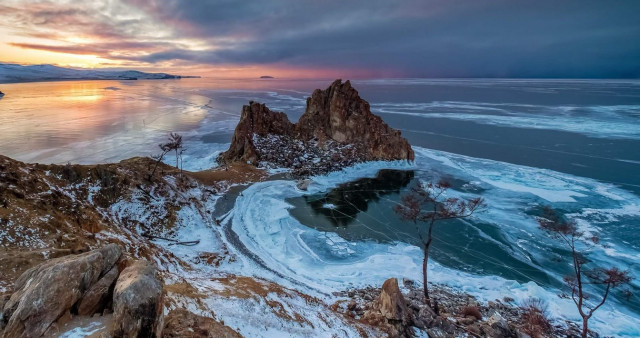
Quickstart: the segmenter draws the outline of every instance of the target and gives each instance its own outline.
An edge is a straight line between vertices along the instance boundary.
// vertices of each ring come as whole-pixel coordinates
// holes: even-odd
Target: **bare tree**
[[[180,173],[182,177],[183,167],[183,154],[186,150],[185,148],[181,148],[179,152],[180,169]]]
[[[183,149],[182,136],[177,133],[172,132],[169,136],[169,140],[167,143],[159,144],[159,146],[162,152],[159,155],[155,156],[156,162],[153,169],[149,175],[149,181],[151,181],[155,173],[160,162],[161,162],[165,155],[174,150],[176,154],[176,168],[179,169],[179,157],[181,153],[180,149]]]
[[[575,304],[583,321],[581,336],[586,338],[588,333],[588,322],[594,312],[604,304],[612,290],[628,283],[632,280],[627,271],[621,271],[616,267],[587,269],[585,266],[588,262],[586,254],[599,240],[597,236],[588,237],[578,230],[575,222],[563,220],[556,211],[549,207],[545,207],[543,216],[538,218],[538,222],[541,228],[563,243],[567,245],[571,252],[572,258],[573,274],[564,277],[565,282],[571,291],[571,298]],[[588,302],[594,295],[587,293],[585,288],[588,284],[599,288],[602,294],[592,302]],[[626,291],[628,297],[630,292]]]
[[[410,192],[403,196],[400,203],[394,207],[394,211],[404,220],[410,221],[414,223],[418,235],[423,245],[423,252],[424,254],[422,271],[423,275],[424,295],[428,303],[431,304],[427,287],[428,279],[427,269],[429,257],[429,251],[433,237],[433,227],[439,221],[467,218],[480,209],[486,207],[483,198],[464,199],[456,198],[447,198],[446,193],[451,187],[450,183],[444,181],[440,181],[436,183],[430,182],[425,185],[417,185],[412,187]],[[419,223],[426,224],[426,238],[423,234],[423,229],[420,228]]]
[[[176,169],[179,169],[179,158],[181,149],[183,149],[183,144],[182,137],[180,134],[171,132],[169,138],[169,142],[165,144],[165,145],[169,146],[170,150],[171,152],[171,150],[175,151],[176,161]]]

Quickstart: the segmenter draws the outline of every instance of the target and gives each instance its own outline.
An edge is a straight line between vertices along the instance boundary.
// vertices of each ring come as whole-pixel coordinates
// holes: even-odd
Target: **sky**
[[[100,1],[53,0],[0,0],[0,63],[51,64],[72,67],[133,69],[218,77],[253,77],[262,75],[309,78],[438,77],[569,78],[640,78],[640,0],[610,0],[551,0],[273,0],[267,1],[219,0],[107,0]]]

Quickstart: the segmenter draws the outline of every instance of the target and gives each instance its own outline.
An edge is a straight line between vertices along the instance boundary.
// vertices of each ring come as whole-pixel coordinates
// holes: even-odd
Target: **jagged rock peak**
[[[244,105],[242,111],[240,120],[235,130],[230,147],[226,152],[221,155],[218,161],[228,163],[239,161],[257,163],[259,157],[254,144],[254,139],[253,135],[265,136],[270,134],[281,135],[292,135],[294,126],[288,119],[285,113],[272,111],[263,104],[252,101],[248,105]]]
[[[258,165],[268,165],[289,167],[306,175],[322,173],[343,168],[357,162],[379,160],[414,160],[414,154],[407,140],[403,138],[400,132],[390,127],[378,116],[371,113],[369,103],[360,97],[358,92],[348,80],[343,83],[340,79],[335,81],[325,90],[317,89],[307,100],[307,109],[296,124],[291,123],[284,113],[271,111],[263,104],[252,102],[244,106],[229,149],[218,158],[219,163],[242,161]]]
[[[414,160],[414,154],[408,142],[401,135],[400,131],[391,128],[378,116],[371,112],[369,103],[360,97],[358,91],[352,87],[350,81],[343,82],[339,79],[331,84],[326,90],[316,89],[307,101],[306,111],[302,116],[296,126],[298,138],[305,140],[315,139],[322,143],[331,140],[344,144],[359,144],[363,147],[364,161],[379,160],[400,160],[405,159]]]

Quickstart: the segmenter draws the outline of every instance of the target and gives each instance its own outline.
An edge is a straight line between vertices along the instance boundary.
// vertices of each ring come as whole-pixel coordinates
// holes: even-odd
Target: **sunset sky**
[[[640,1],[524,1],[512,0],[478,1],[442,0],[379,1],[375,0],[276,0],[272,1],[198,0],[115,0],[93,1],[59,0],[1,0],[0,5],[0,63],[36,64],[47,63],[63,66],[100,68],[112,67],[206,76],[235,77],[270,75],[289,77],[538,77],[640,78]]]

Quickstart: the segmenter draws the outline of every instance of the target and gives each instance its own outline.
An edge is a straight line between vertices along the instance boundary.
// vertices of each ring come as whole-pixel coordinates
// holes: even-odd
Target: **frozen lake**
[[[528,283],[533,282],[547,290],[540,294],[553,303],[563,275],[570,271],[562,250],[537,228],[535,218],[542,205],[552,205],[577,222],[584,229],[598,235],[603,243],[591,257],[599,264],[613,263],[631,271],[638,292],[640,243],[640,81],[516,80],[427,80],[409,79],[353,81],[361,96],[370,102],[373,111],[408,138],[417,154],[415,164],[390,166],[396,172],[377,172],[389,166],[378,164],[319,179],[308,193],[302,193],[285,182],[258,183],[245,194],[234,226],[249,247],[262,253],[264,260],[285,270],[299,271],[300,278],[309,283],[354,282],[363,278],[347,274],[355,268],[367,269],[366,262],[389,259],[383,252],[404,258],[390,265],[385,273],[403,274],[416,258],[412,249],[417,242],[409,226],[400,222],[390,209],[407,187],[420,181],[444,178],[454,183],[453,195],[485,197],[490,209],[467,222],[454,222],[438,230],[433,256],[445,282],[455,270],[458,278],[486,278],[455,282],[459,286],[489,295],[503,287],[532,293]],[[295,121],[303,113],[307,97],[316,88],[326,88],[332,80],[238,80],[186,79],[179,80],[79,81],[9,84],[0,85],[6,96],[0,100],[0,154],[29,162],[58,163],[96,163],[157,154],[158,146],[172,130],[184,134],[186,148],[185,167],[194,171],[214,167],[216,155],[228,147],[243,104],[251,100],[265,103],[270,109],[284,111]],[[625,316],[640,317],[638,302],[612,302]],[[634,324],[624,322],[620,332],[640,332]],[[299,255],[295,260],[281,252],[284,248]],[[323,273],[327,281],[306,281]],[[488,284],[486,291],[477,289],[480,279]],[[571,311],[559,303],[554,305],[557,311]],[[603,310],[599,321],[603,326],[608,317]],[[274,211],[263,218],[264,210]]]

